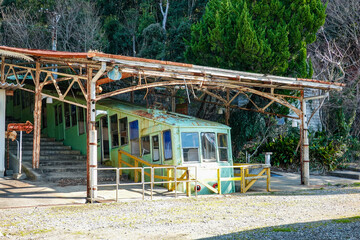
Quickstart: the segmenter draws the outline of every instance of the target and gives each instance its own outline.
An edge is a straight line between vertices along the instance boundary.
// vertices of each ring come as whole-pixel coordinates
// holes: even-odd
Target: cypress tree
[[[318,29],[324,24],[326,5],[322,4],[321,0],[296,0],[292,1],[284,0],[209,0],[205,12],[201,20],[191,27],[191,39],[188,43],[188,48],[185,54],[186,59],[192,63],[239,70],[298,77],[311,77],[312,73],[311,61],[307,61],[307,55],[306,46],[315,41]]]

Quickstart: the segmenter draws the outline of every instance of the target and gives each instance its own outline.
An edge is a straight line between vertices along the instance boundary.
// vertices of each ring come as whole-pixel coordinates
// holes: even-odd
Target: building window
[[[118,147],[119,145],[119,136],[118,132],[117,115],[115,114],[110,117],[111,126],[110,124],[111,130],[111,135],[112,147]]]
[[[164,156],[165,160],[169,160],[172,159],[172,146],[171,135],[171,131],[169,130],[167,130],[163,132],[164,151]]]
[[[70,105],[68,103],[64,103],[64,107],[65,123],[65,127],[68,128],[71,126],[70,111]]]
[[[14,106],[19,106],[20,104],[20,98],[21,100],[20,93],[21,95],[20,90],[16,91],[15,90],[14,97]]]
[[[71,105],[71,124],[72,126],[76,126],[77,125],[76,112],[76,107],[75,105]]]
[[[47,128],[47,112],[46,103],[46,99],[43,99],[42,102],[42,109],[41,113],[42,117],[42,128]],[[21,96],[24,97],[24,96],[25,95]]]
[[[28,93],[21,91],[21,102],[22,108],[23,110],[26,106],[26,94]],[[44,105],[44,100],[43,103]],[[46,102],[45,103],[46,105]]]
[[[184,162],[198,162],[199,160],[199,134],[197,133],[192,133],[184,132],[186,133],[181,133],[181,135],[182,149]]]
[[[145,155],[150,154],[150,138],[149,136],[145,136],[141,138],[142,155]]]
[[[61,124],[63,123],[62,108],[62,104],[61,104],[57,106],[58,110],[57,113],[58,113],[57,117],[58,119],[58,123]]]
[[[119,119],[120,136],[120,142],[121,146],[129,144],[128,143],[128,122],[126,116],[125,118]]]
[[[78,119],[77,117],[78,121],[79,135],[81,135],[85,133],[85,124],[84,109],[80,107],[77,107]]]
[[[202,156],[204,161],[206,161],[211,162],[216,161],[216,150],[215,133],[201,133],[202,152]]]
[[[139,136],[139,127],[138,120],[136,120],[129,123],[130,133],[130,138],[131,150],[131,154],[136,156],[140,156]]]
[[[160,154],[159,141],[159,137],[157,134],[156,136],[152,136],[152,157],[153,161],[159,161],[160,159]]]
[[[56,105],[54,108],[55,125],[56,126],[58,126],[59,122],[58,121],[58,109]]]
[[[219,133],[218,136],[218,142],[219,156],[219,160],[222,161],[228,161],[228,149],[227,138],[227,134]]]

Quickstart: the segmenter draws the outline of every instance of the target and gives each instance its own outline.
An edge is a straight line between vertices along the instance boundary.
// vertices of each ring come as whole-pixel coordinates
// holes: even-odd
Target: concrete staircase
[[[27,172],[34,179],[44,181],[55,182],[62,186],[71,185],[86,184],[86,155],[81,155],[80,151],[72,150],[70,146],[63,145],[63,142],[59,142],[52,138],[41,137],[40,144],[40,165],[39,169],[32,169],[33,134],[27,134],[23,133],[22,155],[23,163],[23,170]],[[98,182],[115,181],[115,171],[99,171],[98,176]],[[16,142],[10,142],[10,151],[16,155]],[[19,141],[19,136],[17,138]]]
[[[329,172],[329,175],[332,176],[340,177],[345,178],[360,180],[360,163],[347,163],[344,168],[340,170]]]

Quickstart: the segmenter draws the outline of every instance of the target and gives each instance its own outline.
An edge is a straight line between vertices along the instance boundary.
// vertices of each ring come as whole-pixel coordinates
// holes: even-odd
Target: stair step
[[[353,171],[341,170],[337,170],[339,171],[335,171],[329,172],[329,173],[330,176],[334,176],[338,177],[347,178],[353,179],[360,180],[360,172]]]
[[[82,173],[78,172],[80,173],[75,174],[71,172],[63,172],[51,173],[46,176],[46,181],[56,182],[60,184],[69,185],[86,184],[86,179],[87,179],[86,175],[86,171]],[[110,173],[112,174],[106,173],[100,173],[102,174],[98,174],[98,183],[105,182],[111,182],[115,183],[116,178],[115,173]]]
[[[40,149],[40,151],[47,150],[71,150],[71,146],[58,145],[50,146],[42,146],[41,144]],[[28,150],[32,151],[33,150],[33,146],[32,145],[30,146],[24,146],[24,144],[22,148],[24,152],[25,151]]]
[[[54,155],[58,154],[65,155],[79,155],[80,153],[80,151],[76,150],[61,149],[55,150],[53,149],[49,150],[51,149],[45,150],[47,149],[41,149],[40,155]],[[23,156],[28,155],[32,156],[32,150],[27,150],[29,149],[22,151]]]
[[[24,134],[22,140],[23,142],[27,141],[25,142],[31,142],[29,141],[33,142],[33,137],[31,136],[24,136]],[[56,141],[56,139],[54,138],[41,137],[40,140],[41,141]],[[19,141],[20,139],[19,134],[16,139]]]
[[[343,169],[343,170],[347,170],[351,171],[360,172],[360,162],[353,162],[349,163],[346,163]]]
[[[63,145],[63,142],[52,141],[48,140],[50,141],[41,141],[40,143],[40,147],[43,146],[52,146]],[[23,141],[22,144],[23,148],[25,146],[31,146],[32,148],[33,144],[33,141]],[[11,140],[10,145],[11,146],[17,146],[17,143],[14,141],[13,143]]]
[[[70,172],[74,174],[75,176],[79,174],[76,173],[86,173],[86,165],[84,166],[80,166],[82,167],[76,166],[44,166],[40,167],[38,171],[44,173],[62,173],[67,172],[65,173],[70,173]]]
[[[82,160],[64,160],[58,161],[52,160],[54,161],[40,161],[40,167],[45,166],[65,166],[63,167],[72,166],[86,166],[86,161]]]
[[[43,161],[61,160],[86,160],[86,156],[82,155],[47,155],[41,155],[41,152],[40,154],[40,162]],[[31,161],[32,159],[32,155],[23,155],[23,160],[26,161]]]

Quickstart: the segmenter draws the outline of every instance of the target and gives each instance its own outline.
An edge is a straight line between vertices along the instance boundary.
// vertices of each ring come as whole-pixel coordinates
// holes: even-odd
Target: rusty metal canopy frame
[[[230,116],[230,109],[237,109],[253,111],[266,114],[298,119],[300,120],[302,165],[308,164],[308,150],[306,108],[306,100],[318,99],[326,97],[326,95],[315,96],[308,98],[304,98],[304,89],[318,89],[326,93],[332,90],[341,91],[344,85],[339,83],[334,83],[310,79],[295,78],[253,73],[173,62],[107,54],[94,51],[83,53],[65,52],[45,50],[16,48],[4,46],[0,46],[1,64],[1,84],[13,83],[18,85],[20,89],[35,93],[34,129],[33,168],[39,168],[41,116],[41,101],[42,95],[89,109],[87,113],[87,124],[88,130],[95,130],[95,121],[91,114],[97,101],[117,95],[140,90],[146,90],[146,96],[150,89],[157,87],[171,88],[172,98],[176,92],[175,88],[181,86],[186,88],[188,94],[192,95],[194,100],[225,107],[225,120],[227,124]],[[120,81],[125,86],[110,92],[100,93],[100,85],[114,82],[108,76],[115,68],[121,75]],[[270,106],[275,103],[280,104],[292,110],[297,116],[283,115],[267,111]],[[75,86],[87,102],[87,106],[66,98]],[[239,95],[243,95],[255,106],[250,109],[231,104]],[[250,95],[257,95],[265,99],[264,106],[260,106],[251,100]],[[209,95],[218,102],[207,102],[201,98],[205,95]],[[295,99],[300,102],[300,109],[290,103]],[[52,95],[47,94],[41,91],[50,88],[54,91]],[[278,90],[291,90],[292,94],[286,94]],[[303,178],[302,183],[307,184],[308,180]],[[87,146],[91,145],[88,135]],[[90,165],[88,149],[88,170]],[[195,91],[201,93],[199,97]]]

